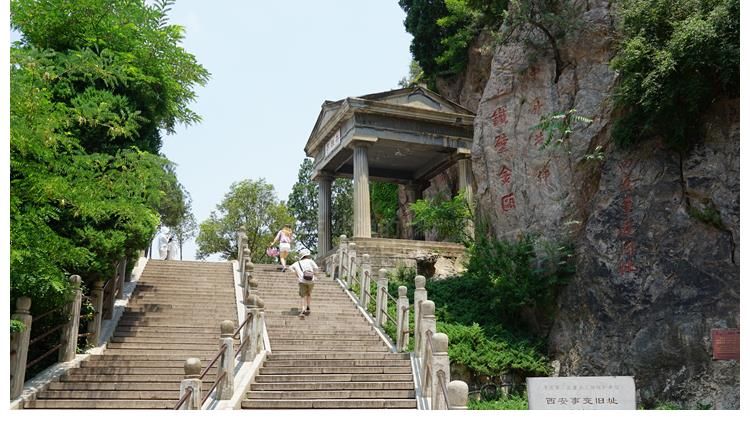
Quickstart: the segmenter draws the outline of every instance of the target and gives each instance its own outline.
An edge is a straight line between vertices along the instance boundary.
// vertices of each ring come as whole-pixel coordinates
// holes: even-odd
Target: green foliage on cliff
[[[410,49],[414,59],[418,62],[424,72],[424,80],[432,85],[438,76],[455,74],[463,70],[468,60],[468,48],[471,43],[484,28],[498,28],[502,20],[503,13],[507,7],[508,0],[399,0],[399,4],[406,13],[405,29],[414,36]]]
[[[399,202],[397,184],[378,182],[370,182],[370,192],[372,219],[373,228],[380,237],[394,238],[397,236],[398,224],[398,218],[397,214]]]
[[[617,104],[623,109],[623,116],[615,125],[614,136],[618,143],[627,146],[652,136],[660,136],[669,147],[684,150],[701,140],[699,115],[718,97],[739,97],[740,28],[739,19],[739,0],[625,0],[620,4],[621,25],[624,38],[611,66],[620,73],[621,83],[616,95]]]
[[[470,207],[463,192],[461,192],[451,199],[447,199],[443,196],[437,196],[431,199],[421,199],[411,204],[411,209],[414,213],[414,226],[419,230],[423,232],[435,231],[438,234],[438,240],[442,240],[463,243],[468,243],[469,239],[466,232],[467,223],[472,219],[472,212]]]

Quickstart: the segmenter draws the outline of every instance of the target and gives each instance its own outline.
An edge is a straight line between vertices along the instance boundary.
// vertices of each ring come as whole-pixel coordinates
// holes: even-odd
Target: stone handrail
[[[58,363],[74,360],[77,347],[82,295],[80,287],[82,281],[79,275],[73,275],[68,279],[73,290],[73,297],[71,301],[59,308],[33,318],[30,313],[31,299],[27,297],[19,297],[16,302],[16,310],[11,319],[21,321],[23,327],[20,331],[11,333],[10,354],[10,399],[17,399],[22,393],[27,369],[58,350]],[[56,311],[62,311],[67,317],[67,321],[47,331],[34,339],[30,338],[32,323],[39,320]],[[31,344],[59,331],[60,333],[60,342],[30,362],[28,362],[28,351]]]

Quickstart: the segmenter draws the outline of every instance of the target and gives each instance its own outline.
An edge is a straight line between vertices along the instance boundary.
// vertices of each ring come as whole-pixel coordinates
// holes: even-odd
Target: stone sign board
[[[630,376],[606,376],[604,377],[537,377],[527,378],[527,387],[528,405],[530,410],[636,410],[634,378]]]
[[[740,360],[740,336],[739,329],[712,329],[711,332],[713,359],[716,360]]]

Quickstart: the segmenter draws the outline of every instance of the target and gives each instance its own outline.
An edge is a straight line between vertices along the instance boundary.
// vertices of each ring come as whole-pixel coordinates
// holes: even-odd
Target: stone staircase
[[[299,298],[296,276],[290,271],[283,273],[277,271],[277,266],[255,264],[254,276],[259,285],[259,296],[265,301],[265,317],[272,350],[251,385],[246,398],[242,402],[242,409],[354,408],[369,409],[392,408],[416,408],[415,392],[409,354],[393,353],[338,285],[333,280],[323,279],[317,281],[312,294],[311,315],[299,318]]]
[[[232,320],[237,327],[237,312],[232,267],[231,263],[217,263],[150,260],[145,269],[106,349],[102,355],[93,355],[78,368],[73,369],[36,395],[36,400],[26,401],[23,408],[86,408],[146,409],[171,408],[178,402],[180,381],[184,378],[183,366],[188,357],[199,357],[205,367],[218,351],[221,320]],[[214,367],[203,381],[203,389],[208,390],[215,379],[216,370]]]

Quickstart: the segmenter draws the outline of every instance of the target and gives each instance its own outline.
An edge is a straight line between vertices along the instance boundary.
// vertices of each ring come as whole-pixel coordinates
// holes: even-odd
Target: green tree
[[[183,260],[183,246],[185,242],[196,236],[198,230],[198,226],[193,213],[192,212],[192,200],[186,190],[185,193],[186,198],[185,203],[185,210],[179,222],[171,228],[178,242],[180,253],[180,259]]]
[[[431,199],[421,199],[411,204],[411,209],[414,213],[414,224],[416,228],[423,232],[436,231],[439,240],[443,240],[468,243],[470,240],[466,233],[467,224],[472,218],[472,212],[470,207],[466,200],[465,196],[462,192],[451,199],[446,199],[444,195],[439,195]]]
[[[370,182],[370,194],[372,218],[372,223],[375,229],[381,237],[396,237],[398,225],[398,219],[397,215],[398,207],[398,185],[392,183]]]
[[[290,215],[284,202],[280,202],[277,197],[273,185],[267,183],[262,178],[258,180],[245,180],[232,184],[229,191],[218,206],[216,211],[212,211],[208,219],[201,223],[196,241],[198,247],[196,258],[205,259],[210,255],[218,253],[223,259],[237,259],[237,251],[236,234],[240,227],[245,226],[252,262],[269,262],[273,261],[265,255],[265,249],[273,239],[277,231],[285,224],[294,224],[294,218]]]
[[[739,0],[624,0],[619,4],[623,39],[617,54],[612,62],[612,67],[619,72],[621,81],[616,94],[616,102],[623,111],[623,115],[616,123],[612,134],[621,145],[631,145],[651,136],[660,136],[670,148],[685,150],[701,140],[699,117],[713,101],[721,97],[739,98],[740,25]]]
[[[120,2],[85,0],[75,2],[15,0],[11,3],[11,26],[22,33],[22,40],[14,44],[10,53],[10,181],[11,299],[23,294],[32,297],[32,312],[55,306],[67,298],[67,275],[79,273],[86,283],[112,275],[112,263],[147,246],[160,220],[159,210],[165,205],[165,183],[176,183],[169,162],[156,154],[161,130],[170,130],[177,123],[191,124],[199,118],[186,107],[192,97],[192,86],[204,83],[208,73],[180,47],[181,29],[166,24],[166,2],[152,7],[136,1]]]
[[[313,253],[317,253],[318,239],[318,185],[311,179],[313,172],[313,166],[312,159],[307,158],[301,163],[298,173],[298,181],[294,184],[287,203],[290,214],[296,219],[295,236],[299,242]],[[339,178],[332,181],[331,200],[332,235],[335,242],[342,233],[351,236],[352,226],[352,186],[351,179]]]

